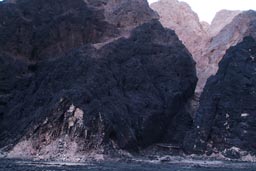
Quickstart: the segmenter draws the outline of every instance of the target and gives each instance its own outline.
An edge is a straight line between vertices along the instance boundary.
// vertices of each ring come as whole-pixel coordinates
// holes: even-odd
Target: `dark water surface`
[[[240,162],[236,163],[231,163],[226,162],[222,164],[219,163],[215,164],[206,164],[176,163],[157,163],[157,164],[142,162],[102,162],[89,164],[77,163],[68,163],[46,162],[40,162],[28,161],[18,160],[0,159],[0,171],[256,171],[256,163],[244,163]]]

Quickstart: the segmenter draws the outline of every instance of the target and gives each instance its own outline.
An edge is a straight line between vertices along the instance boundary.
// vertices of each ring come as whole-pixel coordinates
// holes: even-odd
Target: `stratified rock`
[[[205,152],[207,144],[211,144],[211,146],[215,147],[221,151],[234,147],[251,152],[256,154],[256,129],[255,125],[256,119],[256,107],[255,103],[256,99],[256,42],[254,38],[250,37],[246,37],[241,43],[229,49],[219,65],[219,69],[216,75],[209,78],[202,94],[200,101],[200,106],[195,118],[193,131],[188,133],[184,144],[186,151],[191,152]]]
[[[74,141],[79,143],[80,150],[95,149],[107,145],[129,150],[136,150],[140,147],[144,147],[163,140],[172,141],[174,137],[165,137],[168,129],[176,130],[178,126],[183,125],[184,129],[188,129],[179,117],[188,118],[190,127],[191,121],[190,115],[183,111],[188,101],[193,95],[197,80],[194,61],[189,53],[173,31],[163,28],[158,21],[152,21],[135,29],[128,39],[122,38],[107,45],[98,50],[90,46],[86,46],[78,50],[75,50],[65,57],[43,62],[30,66],[36,72],[30,79],[30,84],[26,90],[16,92],[15,96],[8,104],[8,108],[3,118],[0,122],[0,147],[10,144],[15,144],[21,140],[30,141],[34,150],[39,152],[45,146],[57,141],[61,137],[69,136]],[[177,136],[176,141],[182,141],[185,130],[174,132]]]
[[[191,8],[187,3],[178,1],[179,0],[159,0],[159,1],[151,4],[150,7],[158,13],[160,17],[160,21],[164,27],[166,27],[175,30],[175,31],[179,38],[184,44],[190,52],[196,62],[200,62],[198,60],[200,56],[200,51],[202,48],[203,43],[201,42],[205,39],[207,39],[207,30],[204,30],[205,27],[202,26],[199,20],[198,16]]]

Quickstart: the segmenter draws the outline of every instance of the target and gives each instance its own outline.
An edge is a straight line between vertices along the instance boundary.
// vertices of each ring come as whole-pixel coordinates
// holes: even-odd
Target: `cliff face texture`
[[[240,13],[233,18],[232,22],[228,24],[222,29],[220,31],[218,34],[205,43],[205,48],[201,55],[201,60],[203,64],[202,66],[199,62],[199,67],[200,71],[198,75],[199,79],[198,88],[202,90],[204,86],[206,81],[209,76],[213,75],[217,72],[218,68],[218,64],[226,52],[230,47],[235,45],[243,40],[243,38],[250,35],[254,37],[255,37],[255,11],[246,11],[241,13]]]
[[[255,154],[255,144],[256,136],[255,123],[256,107],[254,103],[256,99],[255,88],[256,81],[255,68],[256,42],[254,38],[250,37],[246,37],[241,43],[229,49],[219,65],[219,69],[216,75],[209,78],[203,92],[201,97],[199,110],[197,111],[194,123],[194,129],[192,133],[188,133],[184,146],[188,151],[199,152],[203,152],[208,148],[213,147],[219,149],[220,151],[224,151],[224,155],[230,155],[227,150],[234,147],[251,152]],[[240,157],[233,154],[231,157]]]
[[[234,18],[243,11],[236,11],[226,10],[222,10],[218,12],[217,12],[215,16],[208,29],[209,33],[208,34],[212,37],[216,36],[227,24],[231,23]]]
[[[160,21],[164,27],[170,28],[174,30],[180,39],[188,49],[194,58],[197,63],[198,61],[199,51],[202,49],[201,45],[203,45],[202,41],[203,41],[208,38],[207,37],[207,31],[204,26],[200,23],[198,16],[195,12],[193,12],[189,5],[187,3],[178,1],[179,0],[161,0],[159,1],[154,3],[149,6],[158,13],[160,18]]]
[[[66,0],[62,1],[26,0],[20,0],[15,3],[8,1],[1,4],[0,14],[0,18],[2,22],[0,29],[1,33],[0,46],[2,52],[5,52],[11,55],[25,58],[31,60],[40,60],[44,58],[50,58],[64,54],[70,50],[81,46],[88,43],[100,43],[108,41],[112,38],[119,37],[121,34],[122,29],[131,29],[145,22],[147,22],[158,17],[148,6],[147,1],[137,1],[133,0],[121,1],[99,1],[85,2],[82,0],[76,0],[72,1]]]
[[[0,18],[2,22],[0,29],[1,33],[0,46],[1,52],[5,52],[10,55],[35,61],[36,60],[41,60],[45,58],[52,58],[56,56],[64,54],[73,48],[77,48],[86,43],[96,43],[117,35],[118,33],[114,26],[104,21],[104,16],[100,13],[88,8],[86,4],[81,0],[68,1],[68,0],[61,1],[27,0],[20,0],[15,3],[5,3],[0,5]],[[105,27],[101,28],[103,24]]]
[[[160,16],[160,21],[165,27],[173,29],[177,34],[179,38],[184,44],[190,52],[197,63],[197,73],[199,80],[196,92],[201,93],[206,82],[206,81],[210,76],[215,74],[218,68],[218,63],[222,58],[228,48],[238,43],[243,37],[245,33],[238,33],[242,38],[233,37],[233,39],[231,35],[228,39],[228,35],[233,33],[223,33],[221,36],[221,32],[229,32],[229,29],[225,29],[226,26],[230,24],[233,20],[241,11],[233,11],[223,10],[217,13],[214,19],[210,25],[204,22],[200,22],[198,17],[196,13],[192,11],[188,4],[181,2],[177,0],[161,0],[152,4],[151,3],[151,8],[155,10]],[[240,27],[247,27],[247,24],[241,24],[243,25],[237,28],[233,25],[229,27],[235,30],[240,30]],[[248,19],[244,16],[242,21],[233,21],[238,25],[238,23],[245,23]],[[213,58],[218,60],[212,61]],[[219,46],[217,48],[212,46]],[[218,41],[217,43],[214,41]]]
[[[188,132],[184,144],[184,151],[191,153],[216,153],[221,150],[224,156],[232,158],[238,158],[248,154],[247,152],[255,153],[255,129],[253,125],[255,118],[255,106],[253,103],[255,100],[255,65],[254,61],[255,55],[255,34],[256,28],[255,11],[233,11],[223,10],[217,13],[214,19],[210,25],[200,22],[196,14],[189,8],[187,4],[173,0],[160,0],[150,6],[159,13],[161,23],[166,27],[174,29],[177,34],[188,49],[197,63],[197,74],[199,79],[196,92],[202,93],[200,98],[199,107],[194,117],[194,128]]]
[[[124,149],[132,152],[155,143],[164,142],[182,143],[185,134],[191,126],[192,119],[185,107],[193,95],[197,80],[195,67],[195,63],[190,54],[172,30],[166,29],[157,21],[153,19],[158,16],[150,9],[145,1],[131,1],[131,5],[127,5],[128,1],[102,1],[98,3],[80,0],[70,1],[62,1],[20,0],[14,3],[0,3],[0,18],[4,21],[0,28],[1,46],[0,105],[0,146],[10,151],[9,155],[15,157],[36,155],[50,157],[69,155],[86,154],[86,152],[95,151],[106,153],[115,149]],[[123,31],[131,29],[128,38],[119,38]],[[117,19],[111,22],[107,15],[116,15]],[[95,49],[95,43],[104,43],[103,47]],[[115,4],[111,12],[108,3]]]
[[[208,45],[205,53],[203,57],[208,57],[209,63],[208,67],[203,74],[215,73],[217,71],[216,75],[209,78],[200,99],[200,105],[194,120],[194,128],[192,132],[188,133],[184,146],[187,151],[201,153],[206,150],[210,151],[214,148],[220,151],[224,151],[223,155],[233,158],[238,158],[248,154],[240,151],[248,151],[255,154],[255,132],[253,124],[255,117],[255,106],[253,102],[255,98],[254,82],[255,78],[255,65],[254,61],[255,55],[255,17],[256,11],[247,11],[241,13],[234,18],[231,23],[226,26],[214,37]],[[225,54],[224,58],[219,58],[224,54]]]
[[[137,152],[157,143],[169,143],[176,146],[183,144],[183,151],[190,153],[217,153],[223,150],[223,155],[232,158],[238,158],[249,153],[256,154],[255,116],[256,84],[255,66],[256,48],[256,12],[222,11],[217,14],[211,25],[199,21],[198,17],[187,4],[174,0],[162,0],[151,5],[159,14],[150,9],[146,0],[75,0],[71,1],[65,0],[18,0],[0,2],[0,150],[5,149],[10,157],[22,157],[41,156],[45,159],[63,157],[68,160],[78,155],[80,159],[92,154],[123,155],[124,150],[131,152]],[[192,104],[196,86],[201,95],[199,104]],[[198,85],[196,73],[199,77]],[[160,22],[156,19],[160,16]]]

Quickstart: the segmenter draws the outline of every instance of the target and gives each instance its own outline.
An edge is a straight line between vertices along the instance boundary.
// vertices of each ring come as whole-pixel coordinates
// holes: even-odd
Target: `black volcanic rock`
[[[27,65],[19,60],[15,59],[13,59],[7,55],[5,54],[0,54],[0,118],[1,120],[4,116],[4,112],[6,107],[8,103],[13,97],[14,90],[18,87],[17,86],[16,84],[20,77],[24,76],[26,74],[27,70]],[[23,88],[24,88],[24,83],[21,82],[20,87]]]
[[[51,58],[62,55],[74,48],[77,48],[88,43],[97,43],[106,41],[111,37],[117,37],[118,31],[114,26],[104,21],[104,13],[88,7],[86,3],[82,0],[34,0],[19,0],[14,3],[0,3],[0,51],[5,52],[16,57],[23,57],[23,58],[35,61],[47,58]]]
[[[135,150],[139,147],[144,147],[163,140],[172,142],[174,134],[178,137],[177,141],[182,142],[185,131],[177,132],[166,138],[168,130],[176,130],[178,126],[183,125],[185,130],[191,123],[191,117],[183,110],[189,98],[193,96],[197,80],[195,68],[195,63],[187,50],[178,39],[174,32],[163,28],[158,21],[152,21],[135,29],[128,39],[122,38],[109,44],[98,50],[88,46],[72,51],[67,56],[49,61],[45,61],[29,66],[35,73],[30,78],[30,83],[26,90],[16,92],[14,97],[8,104],[7,110],[0,122],[1,147],[19,142],[21,137],[31,141],[36,151],[60,137],[68,134],[73,140],[81,143],[83,148],[93,148],[114,142],[122,149]],[[189,119],[188,125],[184,125],[183,120],[179,119],[179,115]]]
[[[251,152],[256,154],[256,129],[255,125],[256,119],[256,104],[255,106],[256,97],[256,42],[254,38],[250,37],[246,37],[241,43],[229,49],[219,65],[219,69],[216,75],[209,78],[203,92],[201,97],[199,110],[197,111],[194,123],[194,128],[192,132],[188,133],[183,147],[189,152],[204,152],[208,145],[215,147],[221,151],[234,147]]]

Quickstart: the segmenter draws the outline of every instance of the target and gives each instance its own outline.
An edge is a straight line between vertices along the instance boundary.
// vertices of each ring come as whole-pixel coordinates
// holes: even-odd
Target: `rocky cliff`
[[[147,0],[97,0],[99,1],[91,0],[84,0],[88,5],[94,8],[99,9],[104,11],[104,14],[106,21],[114,25],[120,30],[126,32],[139,25],[149,21],[153,19],[158,19],[158,17],[157,13],[152,10],[149,6]]]
[[[198,88],[200,90],[202,90],[204,86],[207,79],[208,78],[216,73],[218,69],[218,64],[226,52],[226,50],[233,46],[242,41],[244,37],[251,35],[251,36],[255,37],[255,11],[244,11],[246,12],[242,12],[235,16],[231,22],[221,29],[217,35],[210,38],[205,44],[204,50],[202,52],[201,57],[198,68],[198,75],[199,79]],[[233,16],[233,14],[237,14],[237,12],[231,12],[231,16]],[[217,22],[217,19],[215,19],[214,22]],[[217,30],[212,28],[212,30],[216,30],[214,32]],[[218,14],[217,17],[218,19]]]
[[[1,52],[5,52],[16,57],[25,58],[31,60],[41,60],[44,58],[51,58],[62,55],[74,48],[76,48],[88,43],[100,43],[108,41],[112,38],[120,37],[123,30],[129,30],[143,23],[158,17],[149,7],[146,0],[140,1],[133,0],[121,1],[89,1],[77,0],[71,1],[67,0],[61,1],[27,0],[19,0],[17,1],[4,1],[0,7],[0,18],[1,22],[0,29],[1,33],[0,46]]]
[[[246,37],[241,43],[229,49],[219,65],[219,69],[216,75],[209,78],[203,92],[200,101],[200,106],[194,121],[194,128],[192,132],[188,133],[185,143],[185,150],[202,153],[206,150],[211,150],[215,148],[220,151],[225,155],[232,158],[240,158],[239,149],[255,154],[255,142],[256,138],[255,121],[256,107],[254,103],[256,99],[256,84],[255,66],[256,44],[255,38],[250,37]],[[240,155],[245,155],[249,153],[243,153]]]
[[[253,22],[252,18],[248,19],[245,14],[239,22],[237,18],[234,22],[233,19],[241,13],[241,11],[236,11],[222,10],[218,12],[210,25],[205,22],[200,22],[198,17],[196,13],[191,9],[189,5],[183,2],[176,0],[161,0],[152,4],[151,3],[151,8],[158,12],[160,17],[160,21],[165,27],[173,29],[188,49],[197,63],[197,74],[199,79],[196,91],[200,94],[202,91],[207,80],[210,76],[215,74],[217,70],[217,64],[222,58],[228,48],[236,44],[242,40],[245,35],[244,31],[228,38],[228,34],[232,34],[231,31],[228,33],[230,29],[237,30],[238,33],[240,29],[239,27],[248,27],[247,21]],[[230,28],[225,28],[225,27],[230,24]],[[240,24],[242,25],[237,27],[234,25],[238,25]],[[241,36],[238,38],[237,36]]]
[[[166,29],[157,21],[153,20],[156,16],[148,7],[145,1],[130,1],[137,5],[127,5],[128,1],[99,1],[99,3],[80,0],[70,1],[62,1],[20,0],[15,3],[1,3],[0,17],[5,22],[0,26],[1,48],[1,70],[4,74],[0,74],[0,118],[0,146],[11,151],[9,155],[14,157],[39,155],[50,157],[83,154],[95,151],[102,153],[107,153],[112,150],[123,149],[130,151],[136,151],[157,142],[166,142],[181,143],[192,123],[192,119],[187,110],[188,101],[193,95],[197,80],[195,67],[195,63],[190,54],[172,30]],[[106,15],[110,14],[108,4],[116,3],[113,9],[113,15],[118,14],[116,21],[121,20],[120,24],[110,21]],[[128,36],[121,38],[123,30],[131,30]],[[97,43],[103,43],[100,47]]]
[[[125,154],[124,150],[131,152],[137,152],[156,143],[169,143],[178,149],[182,143],[185,151],[189,153],[203,153],[212,154],[222,151],[224,156],[238,158],[249,153],[256,154],[255,147],[255,93],[256,17],[255,11],[240,12],[222,11],[217,14],[211,25],[199,21],[198,17],[187,4],[173,0],[163,0],[151,5],[159,14],[162,25],[157,21],[158,15],[150,9],[145,0],[102,0],[98,1],[86,0],[62,1],[18,0],[0,2],[0,46],[0,149],[7,151],[9,157],[22,157],[41,156],[45,159],[57,158],[63,160],[72,160],[76,156],[86,159],[89,154]],[[194,95],[196,85],[200,93],[204,88],[198,105]],[[197,63],[198,85],[195,65],[192,54]]]
[[[205,30],[205,28],[200,22],[198,16],[191,8],[187,3],[178,1],[179,0],[159,0],[159,1],[151,4],[150,7],[158,13],[160,17],[160,21],[164,27],[170,28],[174,30],[180,39],[188,49],[194,58],[196,62],[199,62],[200,53],[203,43],[202,43],[208,36],[207,30]]]
[[[196,91],[202,94],[199,103],[199,108],[195,114],[193,130],[188,132],[184,145],[184,150],[191,153],[205,153],[209,154],[222,152],[222,155],[232,158],[237,158],[242,157],[250,153],[255,154],[255,130],[253,124],[255,117],[255,105],[252,104],[255,100],[254,88],[255,72],[255,67],[254,63],[255,53],[253,49],[255,49],[256,28],[255,11],[233,11],[223,10],[217,13],[211,25],[202,22],[200,23],[198,17],[187,4],[174,0],[160,0],[150,6],[159,13],[161,23],[166,27],[174,29],[178,36],[184,43],[193,56],[197,63],[197,74],[199,78]]]
[[[114,37],[118,35],[118,30],[113,26],[105,21],[104,20],[104,15],[87,7],[87,5],[81,0],[76,0],[72,1],[66,0],[62,1],[26,0],[20,0],[15,3],[3,3],[0,7],[0,19],[2,23],[0,27],[1,34],[0,45],[1,52],[4,52],[12,56],[21,58],[32,61],[41,60],[45,58],[51,58],[64,54],[73,48],[77,48],[86,43],[96,43],[104,41],[110,37]],[[105,27],[101,28],[103,24]]]
[[[217,35],[227,24],[231,23],[234,18],[243,11],[236,11],[226,10],[222,10],[218,12],[217,12],[212,22],[211,23],[209,28],[208,29],[210,36],[213,37]]]

